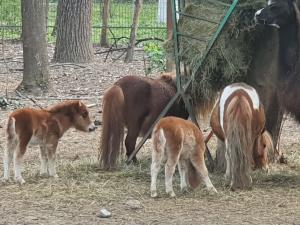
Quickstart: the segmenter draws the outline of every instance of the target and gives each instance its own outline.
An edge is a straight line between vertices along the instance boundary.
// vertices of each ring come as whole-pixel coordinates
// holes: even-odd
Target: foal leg
[[[158,174],[160,169],[161,164],[163,160],[165,146],[166,140],[164,137],[159,134],[154,134],[154,137],[152,137],[153,145],[152,155],[151,174],[151,185],[150,189],[151,193],[151,197],[157,197],[157,187],[156,183]]]
[[[151,193],[151,197],[157,197],[157,177],[160,170],[162,159],[162,152],[155,152],[155,150],[153,150],[152,155],[151,173],[151,185],[150,189]]]
[[[217,191],[211,182],[211,181],[208,175],[208,171],[205,164],[204,158],[205,157],[198,154],[195,155],[191,157],[191,162],[197,171],[200,175],[208,190],[209,191],[211,191],[217,193]]]
[[[180,154],[180,150],[174,149],[174,148],[172,149],[168,148],[170,149],[166,149],[167,153],[167,161],[165,165],[165,179],[166,193],[170,195],[171,197],[175,197],[175,192],[174,194],[173,188],[172,181],[176,166],[179,160]],[[176,146],[180,149],[181,149],[182,146]]]
[[[48,165],[47,152],[46,143],[45,145],[44,143],[40,145],[40,162],[41,160],[40,175],[43,176],[47,176],[48,174],[47,163]]]
[[[187,168],[187,164],[186,160],[182,159],[179,159],[178,166],[178,168],[180,176],[180,181],[181,181],[180,183],[181,191],[187,191],[188,186],[187,185],[187,174],[188,170]]]
[[[10,175],[10,165],[13,159],[13,155],[16,149],[17,145],[17,140],[15,139],[8,139],[7,142],[7,147],[4,151],[3,160],[4,174],[3,178],[3,182],[5,182],[9,181]]]
[[[55,163],[56,155],[56,151],[58,143],[58,139],[55,137],[50,137],[47,141],[46,147],[47,149],[48,167],[48,170],[49,176],[56,178],[58,178],[58,176],[56,170]]]
[[[19,142],[19,145],[14,153],[14,175],[15,181],[19,183],[20,184],[24,184],[25,182],[21,174],[22,165],[23,155],[25,154],[27,146],[31,138],[32,134],[28,133],[30,134],[24,135],[20,135],[21,139]]]

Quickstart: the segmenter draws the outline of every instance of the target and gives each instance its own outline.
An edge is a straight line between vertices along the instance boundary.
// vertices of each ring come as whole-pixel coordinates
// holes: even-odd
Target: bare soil
[[[225,185],[223,175],[216,172],[210,174],[212,181],[219,193],[214,195],[208,194],[202,186],[196,190],[185,193],[180,193],[178,173],[174,182],[176,198],[170,199],[164,192],[164,177],[162,172],[159,177],[159,198],[152,199],[149,192],[150,177],[151,147],[149,143],[145,144],[138,156],[140,164],[126,166],[123,160],[119,170],[111,172],[105,172],[98,169],[97,158],[101,127],[92,133],[84,133],[73,130],[68,131],[61,140],[58,149],[57,164],[59,179],[39,178],[39,149],[31,146],[25,154],[23,175],[26,181],[26,185],[20,186],[12,182],[7,185],[0,186],[0,224],[222,224],[300,224],[300,126],[288,116],[283,127],[280,146],[289,160],[287,165],[271,165],[270,174],[255,170],[252,175],[254,183],[253,189],[249,191],[231,192]],[[114,62],[110,59],[104,63],[104,55],[96,55],[94,61],[88,64],[64,64],[50,63],[50,68],[52,88],[50,92],[41,97],[34,97],[40,105],[45,106],[69,98],[81,98],[86,104],[97,103],[96,107],[90,108],[94,119],[101,120],[101,101],[104,90],[119,78],[130,74],[144,76],[144,63],[141,51],[133,63],[125,64],[121,61]],[[30,101],[17,95],[13,92],[22,79],[22,56],[21,45],[17,43],[5,43],[5,56],[7,64],[0,57],[0,97],[5,95],[7,86],[8,95],[12,101],[12,106],[5,110],[0,110],[0,140],[1,156],[5,145],[5,125],[8,114],[13,110],[13,105],[19,107],[36,106]],[[112,213],[111,218],[100,218],[96,216],[103,207]],[[137,200],[141,203],[141,207],[134,209],[125,203],[129,200]],[[211,150],[215,150],[215,137],[210,143]],[[202,129],[207,129],[209,125],[205,121],[201,123]],[[53,47],[49,45],[49,57],[53,52]],[[1,161],[0,171],[2,175],[3,167]]]

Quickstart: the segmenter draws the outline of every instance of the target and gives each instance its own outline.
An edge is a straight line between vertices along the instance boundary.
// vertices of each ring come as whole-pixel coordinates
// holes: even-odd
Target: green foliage
[[[153,71],[163,71],[165,70],[166,60],[165,54],[163,49],[161,45],[159,43],[149,42],[145,44],[144,49],[144,50],[150,59],[150,66],[151,67],[147,68],[146,74],[148,74],[152,72]]]
[[[4,0],[0,0],[0,25],[5,25],[16,26],[21,24],[21,19],[20,21],[21,15],[21,7],[20,0],[8,0],[10,1]]]
[[[129,37],[133,14],[134,5],[132,1],[122,0],[112,0],[110,13],[111,12],[109,24],[113,33],[109,32],[109,39],[113,42],[112,38],[125,37]],[[4,39],[9,39],[20,38],[21,30],[21,0],[0,0],[0,25],[8,25],[14,27],[6,27],[3,30]],[[139,23],[139,27],[137,37],[138,39],[142,38],[155,36],[158,37],[165,37],[166,33],[165,24],[157,24],[157,2],[153,0],[145,1],[144,3]],[[96,0],[93,1],[92,16],[92,43],[99,43],[102,23],[101,11],[102,9],[102,1]],[[58,0],[49,0],[48,23],[48,34],[47,36],[48,42],[55,42],[56,37],[52,35],[53,28],[55,25],[57,4]],[[123,43],[128,41],[126,39],[122,39]]]

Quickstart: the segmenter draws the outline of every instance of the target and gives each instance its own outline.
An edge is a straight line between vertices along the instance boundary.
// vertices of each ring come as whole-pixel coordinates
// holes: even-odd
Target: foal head
[[[273,26],[279,29],[281,27],[289,23],[293,20],[295,19],[295,5],[293,4],[296,4],[295,0],[268,0],[268,5],[265,7],[259,10],[255,13],[255,21],[260,24],[268,25]]]
[[[54,115],[60,115],[67,116],[69,121],[67,125],[62,124],[62,126],[71,127],[73,127],[78,130],[88,132],[95,130],[96,128],[94,124],[91,120],[89,116],[89,112],[88,109],[85,104],[78,100],[73,100],[75,101],[66,101],[50,107],[47,111]]]
[[[95,126],[93,122],[92,122],[90,118],[88,109],[85,104],[84,104],[80,101],[79,100],[77,104],[75,104],[73,111],[73,124],[74,122],[73,126],[78,130],[88,132],[94,131],[96,127]]]
[[[254,147],[253,153],[254,165],[255,170],[256,168],[261,169],[268,170],[269,166],[268,168],[269,161],[273,161],[272,160],[268,158],[271,156],[274,156],[274,148],[272,138],[268,131],[264,130],[258,137]]]

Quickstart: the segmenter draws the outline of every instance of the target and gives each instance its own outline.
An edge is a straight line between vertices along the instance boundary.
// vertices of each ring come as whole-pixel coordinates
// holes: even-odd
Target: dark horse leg
[[[135,148],[136,143],[139,133],[140,129],[140,125],[138,123],[134,123],[133,125],[128,126],[128,130],[127,135],[125,140],[126,152],[127,158],[129,157],[134,150]],[[137,163],[137,159],[135,155],[132,160],[135,163]]]
[[[277,95],[276,95],[271,98],[270,104],[266,112],[266,128],[271,134],[273,139],[274,147],[275,149],[277,145],[279,139],[281,126],[283,118],[284,110],[280,105],[280,100]],[[282,163],[286,163],[286,160],[282,153],[279,159],[279,162]]]

